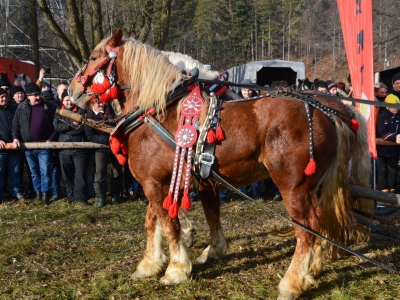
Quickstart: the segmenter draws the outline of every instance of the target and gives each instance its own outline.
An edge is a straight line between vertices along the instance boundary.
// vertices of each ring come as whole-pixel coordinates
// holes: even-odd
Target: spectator
[[[44,100],[52,102],[53,104],[57,106],[59,102],[58,102],[53,93],[51,86],[48,82],[44,81],[42,83],[41,95]]]
[[[78,202],[88,206],[86,198],[86,188],[85,177],[86,169],[87,151],[84,149],[68,149],[59,151],[60,167],[67,195],[68,203]],[[58,142],[81,142],[86,141],[86,137],[84,127],[76,127],[76,124],[67,118],[59,117],[61,118],[54,118],[54,125],[55,131],[59,133]],[[83,115],[84,111],[78,107],[71,101],[67,91],[64,91],[62,95],[62,108],[78,114]]]
[[[57,87],[57,99],[60,104],[62,101],[61,97],[62,97],[63,92],[68,89],[69,86],[67,82],[63,81],[59,83]]]
[[[375,100],[377,101],[384,102],[384,101],[387,96],[388,92],[388,88],[384,83],[380,82],[376,84],[375,83],[374,90]]]
[[[7,92],[8,100],[9,102],[11,99],[11,90],[10,90],[13,85],[7,80],[0,80],[0,88],[1,88]]]
[[[316,89],[319,91],[324,93],[328,93],[328,87],[325,81],[318,81],[316,85]]]
[[[337,85],[337,90],[338,94],[342,97],[347,97],[346,88],[346,84],[343,82],[338,82]]]
[[[22,102],[26,99],[25,94],[25,92],[23,88],[19,86],[13,86],[11,89],[11,93],[12,101],[13,105],[17,105]]]
[[[114,204],[120,201],[120,192],[122,189],[122,167],[114,155],[112,154],[110,149],[95,149],[95,167],[94,188],[97,199],[97,203],[96,206],[100,208],[104,207],[106,203],[107,181],[107,165],[110,161],[112,166],[111,191],[111,200]],[[89,108],[87,112],[87,117],[99,121],[105,121],[108,116],[114,116],[115,114],[111,104],[105,104],[97,99],[92,99],[89,103]],[[85,130],[87,138],[90,142],[98,143],[106,145],[109,145],[109,134],[85,125]]]
[[[395,192],[397,181],[397,176],[399,157],[399,147],[389,146],[377,146],[378,159],[377,160],[378,181],[379,189],[383,192]],[[382,110],[379,114],[377,122],[377,137],[390,141],[394,141],[400,145],[400,117],[398,108],[388,108],[386,110]],[[385,102],[393,104],[400,104],[400,100],[398,96],[391,94],[386,97]],[[399,87],[400,85],[400,76],[399,78]]]
[[[13,120],[12,129],[13,142],[15,147],[20,147],[20,140],[24,142],[45,142],[54,139],[55,133],[53,125],[53,121],[56,107],[50,103],[44,103],[40,95],[40,88],[32,82],[27,85],[26,92],[28,100],[23,102],[18,106]],[[38,149],[36,150],[27,150],[25,153],[32,176],[33,185],[37,198],[42,200],[47,207],[50,203],[49,191],[51,187],[51,170],[50,166],[51,160],[51,150]]]
[[[20,152],[12,150],[4,151],[6,143],[10,143],[13,141],[12,136],[12,122],[16,108],[8,102],[8,94],[4,89],[0,88],[0,201],[3,201],[6,178],[8,174],[8,180],[11,196],[16,198],[20,201],[24,201],[25,199],[22,194],[20,174]]]
[[[332,96],[338,96],[337,89],[337,83],[333,81],[329,80],[326,83],[326,84],[328,88],[328,93]]]

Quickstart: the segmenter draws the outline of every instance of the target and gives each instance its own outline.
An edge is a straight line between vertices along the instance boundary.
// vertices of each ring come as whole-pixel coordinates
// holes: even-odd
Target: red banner
[[[375,100],[374,93],[373,46],[372,13],[372,0],[337,0],[344,40],[353,91],[354,98],[369,100]],[[371,156],[375,159],[377,158],[376,145],[376,131],[374,113],[374,106],[356,103],[356,106],[360,111],[366,120],[367,125],[369,149]]]

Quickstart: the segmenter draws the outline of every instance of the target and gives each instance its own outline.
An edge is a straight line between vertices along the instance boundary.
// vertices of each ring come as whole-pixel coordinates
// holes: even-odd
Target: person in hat
[[[378,181],[379,189],[384,192],[395,192],[397,183],[398,161],[399,161],[400,147],[388,146],[377,145],[377,152],[378,155],[377,162]],[[379,114],[377,122],[377,132],[376,136],[385,140],[392,141],[400,144],[400,119],[399,108],[386,107],[388,108],[382,110]],[[385,102],[392,104],[400,104],[400,100],[398,96],[391,94],[386,97]]]
[[[22,194],[20,171],[20,153],[17,151],[5,151],[6,143],[10,143],[13,141],[12,136],[12,121],[16,110],[15,106],[11,105],[8,100],[8,93],[4,89],[0,88],[0,201],[3,201],[5,185],[6,185],[6,175],[8,175],[8,183],[11,195],[13,197],[21,201],[26,200]]]
[[[328,90],[328,88],[327,83],[324,81],[318,81],[316,84],[316,89],[321,92],[326,93],[330,92]]]
[[[327,84],[328,92],[331,96],[338,96],[337,91],[337,83],[333,81],[329,80],[325,83]]]
[[[22,102],[26,99],[25,94],[25,93],[24,89],[20,86],[13,86],[11,89],[11,96],[13,105],[17,105]]]
[[[59,152],[60,167],[62,176],[64,182],[67,195],[68,203],[72,203],[77,202],[86,205],[88,204],[86,198],[86,173],[87,149],[66,149]],[[64,117],[54,118],[53,124],[56,132],[59,132],[58,142],[83,142],[87,141],[84,126],[78,127],[70,120]],[[86,112],[74,104],[71,100],[66,90],[61,94],[62,104],[62,108],[78,114],[82,115]]]
[[[1,79],[0,82],[0,88],[1,88],[7,92],[8,98],[10,102],[11,99],[11,92],[10,90],[12,86],[12,84],[8,81]]]
[[[43,142],[56,140],[56,133],[54,130],[53,123],[56,107],[52,104],[48,102],[44,102],[40,95],[41,90],[35,83],[31,82],[26,86],[26,93],[29,100],[20,103],[17,107],[13,121],[12,128],[13,143],[16,148],[20,147],[20,141],[25,142]],[[45,149],[36,149],[34,150],[26,150],[25,153],[30,171],[31,171],[33,185],[37,198],[42,200],[45,205],[50,205],[50,199],[49,191],[51,188],[51,161],[52,155],[51,150]]]

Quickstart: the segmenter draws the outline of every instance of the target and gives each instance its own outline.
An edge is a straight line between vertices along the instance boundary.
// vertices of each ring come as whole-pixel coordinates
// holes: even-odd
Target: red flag
[[[372,19],[372,0],[337,0],[344,40],[353,90],[353,94],[355,98],[370,100],[375,100],[374,94],[373,55],[373,42]],[[367,126],[369,149],[370,155],[375,159],[377,158],[375,128],[374,106],[356,103],[356,106],[360,111],[366,120]]]

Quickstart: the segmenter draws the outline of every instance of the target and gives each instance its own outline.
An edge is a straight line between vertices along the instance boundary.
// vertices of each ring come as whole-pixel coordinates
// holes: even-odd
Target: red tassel
[[[163,204],[163,208],[167,210],[169,210],[169,209],[171,206],[173,201],[172,197],[172,193],[168,193],[168,196],[164,199]]]
[[[112,99],[118,99],[119,95],[119,90],[117,86],[115,85],[112,87],[111,88],[109,92],[111,100]]]
[[[122,153],[126,155],[128,154],[128,144],[127,143],[123,143],[121,146]]]
[[[118,154],[121,147],[121,143],[118,139],[117,137],[112,136],[111,135],[109,139],[110,141],[110,148],[113,154]]]
[[[189,197],[187,193],[185,193],[182,199],[182,201],[181,205],[182,209],[186,210],[190,208],[191,206],[191,202]]]
[[[207,139],[209,143],[215,143],[216,141],[216,137],[214,131],[211,129],[209,129],[207,135]]]
[[[221,127],[219,126],[218,125],[216,132],[216,139],[219,141],[223,141],[225,140],[225,136],[223,131]]]
[[[176,218],[178,215],[178,206],[177,201],[174,201],[172,205],[170,207],[168,211],[168,215],[172,218]]]
[[[305,172],[306,175],[309,176],[315,173],[316,169],[316,164],[313,158],[310,158],[310,160],[304,172]]]
[[[356,119],[354,118],[352,118],[351,121],[352,130],[355,131],[359,129],[359,125]]]
[[[127,159],[127,157],[125,155],[121,154],[115,154],[116,157],[120,165],[124,165],[126,163]]]
[[[101,83],[93,83],[91,87],[91,89],[94,93],[101,94],[102,94],[110,87],[110,83],[107,77],[104,77],[104,81]]]

